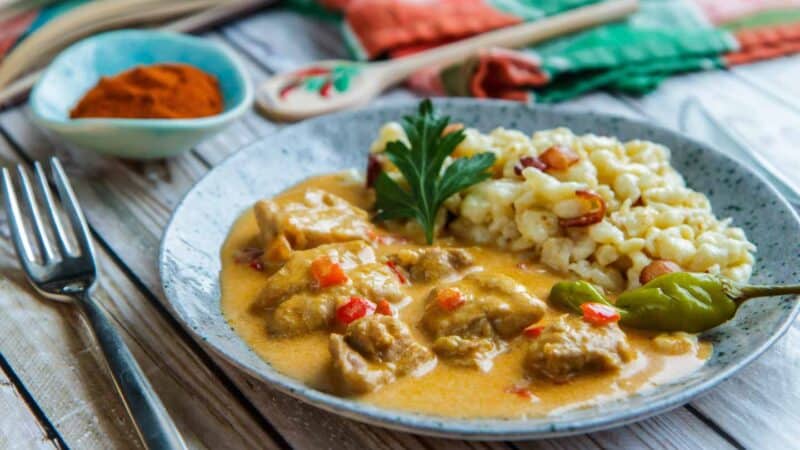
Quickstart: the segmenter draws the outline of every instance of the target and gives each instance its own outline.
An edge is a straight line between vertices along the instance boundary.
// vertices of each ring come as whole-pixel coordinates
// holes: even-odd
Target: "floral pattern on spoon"
[[[346,92],[350,87],[353,80],[360,72],[361,68],[359,64],[338,63],[330,67],[317,66],[313,66],[299,70],[291,74],[291,79],[280,89],[279,93],[280,99],[285,99],[299,88],[309,92],[315,92],[321,97],[326,98],[337,92],[340,93]]]

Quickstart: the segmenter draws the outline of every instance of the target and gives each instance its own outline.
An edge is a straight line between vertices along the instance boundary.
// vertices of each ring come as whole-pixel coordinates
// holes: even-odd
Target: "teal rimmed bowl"
[[[216,43],[190,36],[166,31],[122,30],[100,34],[83,40],[69,47],[56,57],[33,88],[29,102],[33,117],[36,123],[74,145],[101,153],[128,158],[145,159],[175,156],[222,129],[243,114],[253,103],[253,91],[244,69],[236,57]],[[137,66],[158,63],[182,63],[194,66],[216,77],[224,98],[224,111],[217,115],[193,119],[161,119],[69,118],[69,111],[101,77],[114,75]]]

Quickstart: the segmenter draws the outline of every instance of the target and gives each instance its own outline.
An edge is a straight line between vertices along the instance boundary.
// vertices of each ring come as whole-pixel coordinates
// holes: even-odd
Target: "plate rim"
[[[684,405],[729,378],[759,357],[789,330],[800,312],[800,302],[795,301],[785,318],[761,345],[740,360],[685,390],[653,401],[631,410],[579,419],[578,425],[546,423],[524,427],[526,419],[500,419],[496,418],[458,419],[384,408],[316,390],[274,369],[269,373],[264,373],[231,355],[191,327],[174,307],[171,299],[172,289],[167,281],[166,258],[168,238],[173,229],[173,224],[188,197],[207,179],[238,155],[266,139],[290,132],[295,126],[316,123],[389,108],[411,108],[419,103],[419,99],[386,101],[372,106],[325,115],[289,125],[242,146],[219,162],[193,184],[176,204],[162,234],[158,254],[158,269],[167,307],[180,324],[202,348],[210,350],[270,387],[310,405],[349,419],[394,430],[438,437],[472,440],[512,440],[552,438],[592,432],[633,423],[661,414]],[[712,152],[726,159],[757,180],[789,211],[792,221],[800,227],[800,214],[769,181],[734,157],[719,150],[711,144],[701,142],[681,132],[643,120],[612,113],[564,110],[548,105],[524,104],[515,101],[460,98],[433,98],[434,105],[474,106],[479,108],[483,105],[492,104],[545,112],[573,118],[588,117],[603,117],[651,129],[681,139],[707,152]],[[492,427],[476,427],[478,423],[492,424]]]

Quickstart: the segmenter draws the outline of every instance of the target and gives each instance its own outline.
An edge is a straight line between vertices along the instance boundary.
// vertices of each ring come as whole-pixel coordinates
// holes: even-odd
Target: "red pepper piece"
[[[578,162],[580,158],[578,154],[568,147],[562,146],[552,146],[539,155],[539,160],[547,166],[547,170],[553,169],[556,170],[565,170]]]
[[[386,299],[381,299],[377,304],[376,309],[376,313],[390,316],[394,315],[393,309],[390,303]]]
[[[399,269],[394,261],[387,261],[386,264],[398,278],[400,284],[405,284],[407,283],[407,279],[400,269]]]
[[[448,287],[439,290],[436,295],[436,299],[440,307],[446,311],[452,311],[463,305],[465,301],[461,292],[457,289]]]
[[[574,218],[559,219],[559,225],[562,227],[583,227],[595,224],[601,222],[605,216],[606,208],[604,200],[598,195],[592,192],[583,190],[579,190],[575,192],[578,198],[585,206],[586,213]]]
[[[549,167],[535,156],[523,156],[519,161],[514,167],[514,172],[517,176],[521,176],[524,169],[528,167],[533,167],[541,171],[544,171]]]
[[[539,326],[531,325],[523,330],[523,335],[529,338],[538,338],[541,334],[544,328],[544,326]]]
[[[508,393],[514,394],[524,399],[531,400],[535,397],[529,388],[521,386],[512,386],[504,390]]]
[[[342,324],[347,325],[356,320],[376,312],[376,305],[363,297],[353,296],[344,304],[337,308],[336,313],[337,321]]]
[[[611,306],[600,303],[592,302],[588,303],[585,303],[581,305],[584,320],[594,325],[604,325],[616,322],[620,320],[620,315],[618,311]]]
[[[313,260],[311,264],[311,273],[320,288],[322,288],[342,284],[347,282],[348,278],[339,264],[332,261],[326,254]]]

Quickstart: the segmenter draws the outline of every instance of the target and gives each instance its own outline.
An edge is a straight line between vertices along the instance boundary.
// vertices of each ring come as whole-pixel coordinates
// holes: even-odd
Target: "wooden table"
[[[65,147],[33,126],[25,106],[0,112],[0,157],[3,165],[40,160],[55,154],[65,163],[90,223],[102,275],[96,295],[125,338],[192,448],[239,449],[331,448],[336,449],[484,449],[701,448],[743,448],[787,449],[800,447],[800,326],[796,323],[782,339],[754,363],[701,398],[665,414],[625,427],[573,437],[525,442],[470,443],[417,436],[364,425],[317,410],[269,388],[219,358],[202,350],[168,313],[156,269],[157,251],[161,234],[173,208],[185,192],[214,165],[247,143],[274,132],[278,126],[251,112],[233,126],[179,158],[155,163],[124,162]],[[139,448],[133,428],[73,307],[42,300],[27,286],[10,245],[8,225],[3,214],[0,220],[0,449],[57,448],[86,449]],[[790,174],[800,176],[800,158],[790,156],[800,141],[800,56],[729,70],[677,77],[646,98],[636,99],[596,93],[562,105],[558,108],[611,112],[640,118],[675,128],[682,102],[694,95]],[[332,24],[310,22],[285,11],[270,9],[206,34],[208,38],[230,47],[242,55],[256,84],[270,73],[310,60],[344,56],[338,31]],[[387,98],[412,97],[401,89],[388,93]]]

